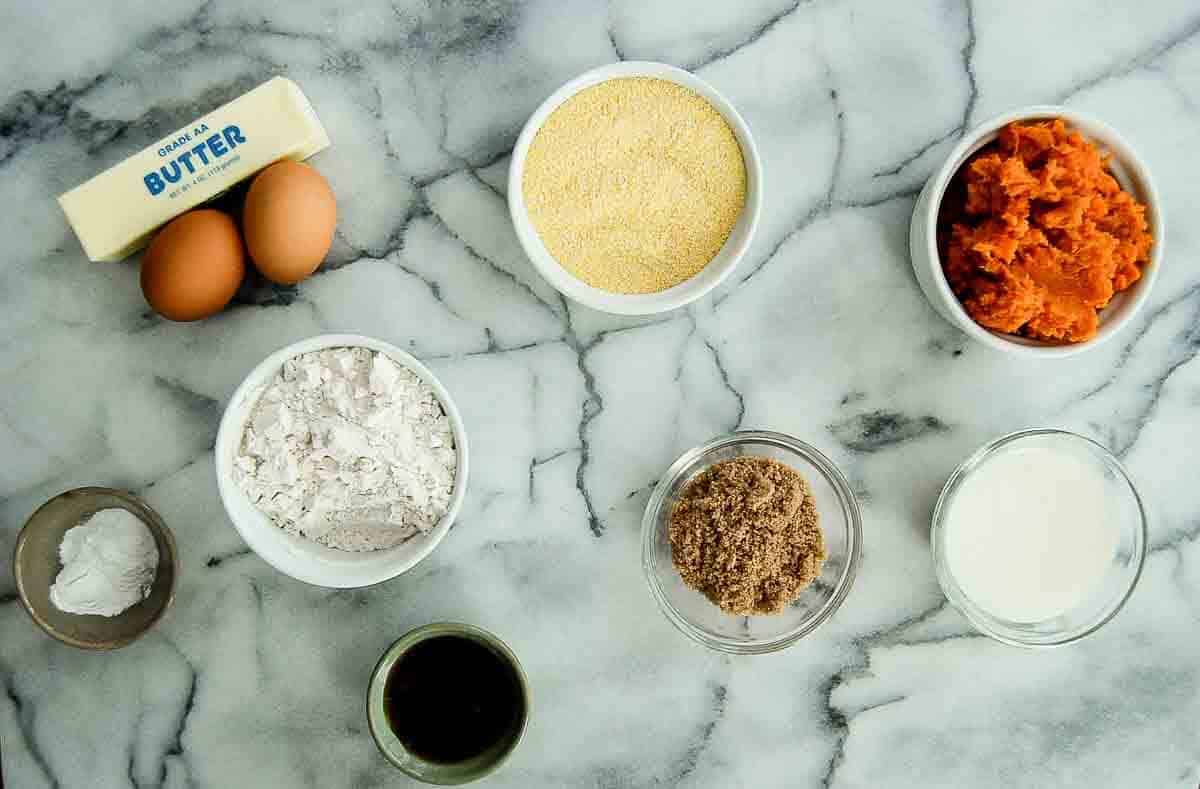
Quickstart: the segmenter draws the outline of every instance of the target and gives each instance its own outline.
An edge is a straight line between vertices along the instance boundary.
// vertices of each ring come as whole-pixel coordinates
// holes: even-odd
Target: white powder
[[[59,550],[62,567],[50,591],[50,600],[60,610],[68,613],[114,617],[147,597],[155,580],[159,554],[154,538],[145,524],[133,513],[118,507],[99,511],[64,534]]]
[[[455,478],[457,461],[450,424],[433,389],[418,376],[382,354],[363,348],[334,348],[300,355],[285,362],[281,371],[261,395],[246,426],[235,465],[235,479],[250,500],[279,527],[332,548],[349,551],[369,551],[392,547],[433,528],[447,512]]]
[[[966,596],[989,613],[1012,621],[1028,623],[1045,621],[1074,609],[1095,591],[1111,566],[1120,536],[1113,517],[1121,508],[1113,503],[1113,486],[1098,463],[1050,448],[1033,447],[1007,450],[984,462],[965,480],[952,499],[946,521],[946,560],[950,571]]]

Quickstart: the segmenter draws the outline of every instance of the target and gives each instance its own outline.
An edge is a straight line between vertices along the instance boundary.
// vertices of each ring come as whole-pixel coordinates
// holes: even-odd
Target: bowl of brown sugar
[[[748,126],[730,102],[706,82],[690,72],[661,63],[624,62],[593,69],[562,86],[532,114],[513,149],[508,182],[508,201],[515,232],[525,252],[539,273],[565,296],[592,308],[616,314],[643,315],[675,309],[702,297],[729,275],[750,246],[761,211],[762,165]]]
[[[742,654],[760,654],[788,647],[827,621],[844,601],[855,578],[862,551],[861,519],[857,502],[845,478],[827,457],[810,445],[779,432],[743,431],[719,437],[682,455],[669,469],[651,495],[643,520],[643,564],[650,590],[667,619],[690,638],[714,650]]]

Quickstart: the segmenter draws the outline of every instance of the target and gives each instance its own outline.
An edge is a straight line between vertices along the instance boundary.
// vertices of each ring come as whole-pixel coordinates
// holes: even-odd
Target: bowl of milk
[[[931,539],[935,569],[946,596],[978,630],[1003,642],[1024,647],[1058,647],[1087,636],[1112,619],[1128,599],[1140,576],[1146,549],[1147,533],[1146,514],[1133,482],[1116,457],[1103,446],[1083,436],[1060,430],[1034,429],[1003,436],[977,450],[950,476],[935,507]]]

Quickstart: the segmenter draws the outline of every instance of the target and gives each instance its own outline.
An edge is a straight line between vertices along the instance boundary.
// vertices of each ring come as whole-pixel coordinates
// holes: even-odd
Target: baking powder
[[[99,511],[64,534],[59,550],[62,567],[50,591],[50,600],[59,610],[69,613],[111,617],[116,616],[147,597],[155,580],[159,554],[153,535],[142,521],[134,514],[121,508],[110,508]]]
[[[276,524],[287,531],[340,550],[369,551],[392,547],[433,528],[448,510],[458,464],[450,422],[430,384],[385,355],[365,348],[331,348],[290,358],[261,395],[246,426],[235,465],[235,479],[248,498]]]

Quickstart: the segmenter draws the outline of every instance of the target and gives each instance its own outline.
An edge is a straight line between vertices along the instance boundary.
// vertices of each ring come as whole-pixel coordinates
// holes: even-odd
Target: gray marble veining
[[[44,638],[18,607],[8,566],[0,566],[0,738],[6,787],[356,787],[408,785],[377,753],[365,729],[363,700],[370,667],[389,642],[410,627],[444,617],[477,623],[505,637],[524,661],[536,694],[530,730],[515,757],[487,787],[1196,787],[1200,780],[1200,489],[1193,480],[1200,441],[1200,234],[1200,14],[1194,1],[1036,3],[836,0],[702,3],[632,1],[253,3],[242,0],[131,4],[14,0],[0,10],[0,450],[0,556],[8,552],[22,520],[47,497],[78,484],[118,484],[142,493],[173,527],[184,563],[177,605],[154,634],[112,656],[77,652]],[[563,80],[616,58],[662,60],[696,70],[739,106],[763,151],[767,188],[760,236],[732,280],[692,308],[649,320],[616,319],[564,302],[526,262],[509,224],[504,195],[508,153],[526,116]],[[459,524],[432,557],[406,576],[371,590],[332,592],[289,581],[248,552],[222,513],[210,453],[223,404],[246,371],[277,346],[324,331],[363,332],[401,345],[428,361],[456,396],[472,437],[472,486]],[[1149,161],[1168,214],[1167,258],[1150,305],[1123,337],[1075,360],[1042,363],[1008,359],[971,344],[926,306],[907,265],[907,226],[916,191],[966,128],[1016,105],[1057,102],[1093,112],[1122,131]],[[168,324],[146,310],[133,263],[88,265],[53,200],[57,194],[276,73],[295,78],[316,106],[334,146],[313,160],[339,196],[339,231],[328,265],[303,285],[246,291],[224,315],[197,325]],[[677,634],[655,608],[641,576],[637,527],[649,489],[680,451],[736,426],[784,430],[820,446],[846,471],[864,505],[865,557],[849,601],[819,633],[779,655],[740,660],[708,653]],[[1033,424],[1074,428],[1107,443],[1124,458],[1152,509],[1151,552],[1131,605],[1098,635],[1068,649],[1034,654],[976,636],[939,593],[928,554],[928,516],[944,478],[971,449],[998,434]]]

